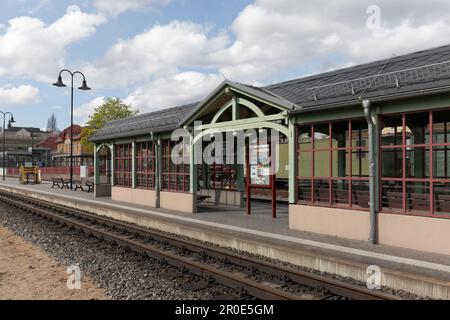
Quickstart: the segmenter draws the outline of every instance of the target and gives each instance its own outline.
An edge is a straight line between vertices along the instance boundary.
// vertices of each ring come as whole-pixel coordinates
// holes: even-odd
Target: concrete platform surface
[[[405,290],[416,294],[438,298],[450,299],[450,256],[434,254],[381,245],[372,245],[367,242],[343,239],[291,230],[288,227],[288,206],[278,205],[278,219],[273,219],[270,214],[270,204],[255,201],[253,214],[249,216],[241,209],[205,205],[200,207],[199,213],[190,215],[172,211],[140,206],[113,201],[109,198],[94,198],[93,194],[79,191],[52,189],[50,184],[45,182],[39,185],[21,185],[17,179],[10,178],[0,184],[0,189],[15,192],[69,206],[164,231],[183,235],[225,247],[229,247],[311,268],[322,271],[351,277],[365,282],[367,265],[378,265],[382,271],[382,284],[397,289]]]

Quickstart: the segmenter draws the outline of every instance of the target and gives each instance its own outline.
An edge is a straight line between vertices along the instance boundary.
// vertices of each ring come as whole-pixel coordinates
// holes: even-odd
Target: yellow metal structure
[[[39,168],[34,166],[35,167],[27,167],[21,166],[20,169],[19,173],[20,177],[20,183],[23,184],[30,184],[28,183],[36,184],[40,184],[41,182],[41,176]]]

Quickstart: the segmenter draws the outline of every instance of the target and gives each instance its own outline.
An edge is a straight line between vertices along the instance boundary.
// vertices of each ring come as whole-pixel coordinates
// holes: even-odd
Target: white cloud
[[[450,34],[450,2],[446,0],[434,0],[430,3],[417,0],[399,0],[394,2],[387,0],[379,0],[377,4],[381,10],[381,29],[376,31],[369,30],[366,23],[369,16],[366,11],[373,0],[349,0],[336,3],[325,0],[257,0],[252,4],[247,6],[238,15],[228,31],[217,30],[209,26],[183,21],[174,21],[165,25],[156,25],[130,39],[119,39],[103,56],[92,63],[85,64],[83,69],[96,86],[109,88],[137,86],[126,100],[138,107],[148,110],[191,102],[202,98],[220,82],[218,74],[222,74],[229,79],[253,84],[270,83],[275,79],[286,80],[286,74],[292,75],[294,70],[302,70],[306,73],[318,72],[387,57],[449,43]],[[137,10],[145,4],[154,5],[157,1],[133,1],[125,5],[113,4],[110,10]],[[97,5],[105,5],[106,1],[98,1]]]
[[[81,105],[78,107],[74,108],[74,117],[78,118],[82,123],[83,126],[88,120],[90,115],[92,115],[94,111],[94,109],[104,103],[104,97],[97,97],[89,102]]]
[[[96,86],[109,87],[120,87],[148,80],[154,77],[165,77],[178,73],[180,68],[211,67],[208,57],[223,49],[229,41],[228,37],[223,33],[216,34],[211,36],[207,27],[195,23],[174,21],[167,25],[157,25],[131,39],[125,40],[120,40],[110,48],[104,56],[92,64],[86,65],[83,69],[90,79]]]
[[[93,4],[96,9],[101,12],[105,14],[113,16],[117,16],[124,12],[129,11],[138,11],[162,5],[166,5],[172,0],[125,0],[127,1],[121,0],[94,0]]]
[[[129,104],[143,112],[147,112],[195,102],[202,100],[221,83],[224,79],[217,75],[213,74],[205,74],[197,72],[184,72],[169,77],[157,79],[138,88],[125,99],[125,103]]]
[[[23,85],[16,87],[12,87],[0,88],[0,103],[2,106],[15,105],[22,105],[35,102],[38,100],[39,93],[38,89],[30,85]]]
[[[106,22],[106,20],[102,15],[96,14],[89,14],[81,12],[80,8],[76,6],[70,6],[62,17],[51,24],[47,26],[41,19],[24,16],[9,20],[8,25],[0,35],[0,76],[25,76],[38,81],[43,81],[47,82],[53,80],[59,70],[64,64],[65,51],[68,46],[95,33],[96,27]]]
[[[434,0],[430,2],[400,0],[396,1],[380,0],[376,2],[381,10],[381,30],[375,32],[367,29],[367,8],[374,2],[370,0],[351,0],[335,2],[324,0],[304,1],[282,0],[256,0],[254,4],[247,6],[234,21],[232,29],[236,36],[236,41],[215,57],[222,73],[231,78],[243,81],[270,81],[271,77],[293,68],[306,65],[313,60],[322,60],[322,69],[326,69],[336,62],[336,58],[357,63],[390,57],[394,54],[400,54],[449,43],[450,27],[450,2],[446,0]]]

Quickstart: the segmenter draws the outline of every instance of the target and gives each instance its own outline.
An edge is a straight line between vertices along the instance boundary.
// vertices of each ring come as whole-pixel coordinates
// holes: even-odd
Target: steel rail
[[[164,260],[169,264],[182,269],[186,269],[194,274],[205,277],[211,277],[223,285],[246,290],[249,294],[262,299],[302,299],[300,295],[295,295],[221,270],[169,252],[144,244],[96,227],[90,226],[66,217],[61,214],[84,219],[124,232],[161,242],[165,242],[176,247],[185,249],[189,251],[214,258],[228,261],[237,265],[253,269],[312,288],[320,287],[325,289],[333,295],[360,300],[400,300],[399,297],[376,290],[372,290],[322,276],[278,265],[247,256],[240,255],[221,248],[206,245],[184,239],[158,231],[151,230],[79,210],[37,199],[32,199],[26,196],[0,191],[0,201],[46,218],[85,232],[99,238],[114,242],[121,246],[129,248],[134,251]]]

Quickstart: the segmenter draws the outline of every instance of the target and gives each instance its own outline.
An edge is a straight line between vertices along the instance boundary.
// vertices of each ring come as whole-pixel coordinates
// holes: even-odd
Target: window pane
[[[406,114],[406,142],[408,145],[415,144],[422,144],[429,143],[429,115],[428,111],[423,113]]]
[[[392,211],[400,211],[403,207],[402,182],[398,181],[383,181],[382,184],[382,207],[388,209]]]
[[[355,177],[368,177],[369,173],[369,165],[368,150],[353,150],[352,153],[352,176]]]
[[[348,137],[349,121],[340,121],[338,122],[333,122],[332,125],[332,147],[335,148],[340,148],[349,147],[348,142],[349,141]]]
[[[444,111],[439,111],[433,112],[433,142],[436,143],[449,143],[450,141],[450,110],[442,110]]]
[[[329,181],[323,180],[315,180],[314,183],[314,203],[323,204],[329,204]]]
[[[368,147],[368,125],[366,120],[364,119],[360,119],[358,120],[352,120],[352,147]]]
[[[330,175],[330,152],[328,151],[316,151],[314,155],[314,176],[317,177],[329,177]]]
[[[435,200],[434,206],[435,214],[450,214],[450,183],[435,183],[434,186],[434,202]]]
[[[382,170],[382,177],[393,178],[401,178],[403,173],[402,168],[403,161],[402,160],[402,149],[398,148],[392,149],[386,149],[382,150],[381,164]]]
[[[312,148],[311,125],[306,125],[308,126],[300,126],[298,129],[298,138],[299,150],[313,149]]]
[[[389,116],[383,117],[382,121],[381,136],[381,145],[402,145],[402,133],[403,129],[402,124],[402,115],[397,115],[395,116]]]
[[[420,147],[414,148],[408,148],[406,151],[406,174],[407,178],[416,178],[420,179],[429,177],[429,149],[424,148]]]
[[[299,171],[298,175],[302,177],[308,177],[312,176],[311,170],[312,152],[308,152],[304,151],[300,152],[299,156],[298,165],[298,171]]]
[[[333,151],[332,158],[332,163],[333,177],[347,177],[348,175],[348,165],[349,167],[348,158],[348,154],[349,153],[344,150],[340,150],[336,151]]]
[[[310,203],[311,201],[311,187],[312,185],[311,180],[299,180],[298,183],[298,199],[300,203]]]
[[[369,192],[369,181],[352,181],[352,203],[353,207],[357,207],[366,209],[369,208],[370,195]]]
[[[323,124],[318,124],[314,125],[314,148],[317,149],[329,149],[330,134],[329,129],[329,125],[330,124],[327,123]]]
[[[430,190],[428,182],[407,182],[406,186],[407,188],[406,193],[407,191],[407,204],[408,210],[416,212],[423,212],[428,213],[430,206]]]
[[[441,147],[434,147],[433,150],[433,178],[448,179],[449,176],[450,178],[450,146],[445,146]]]
[[[348,205],[349,203],[349,195],[348,197],[349,189],[349,182],[344,180],[336,180],[332,182],[332,204],[341,205]]]

